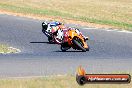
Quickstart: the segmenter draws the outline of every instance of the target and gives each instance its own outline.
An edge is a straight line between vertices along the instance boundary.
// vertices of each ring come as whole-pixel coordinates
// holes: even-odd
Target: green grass
[[[10,79],[12,78],[6,79],[0,79],[0,88],[74,88],[72,87],[77,88],[83,88],[81,87],[86,88],[131,88],[132,84],[132,83],[128,84],[86,84],[83,86],[79,86],[76,81],[75,76],[70,76],[71,75],[67,76],[53,76],[49,77],[33,78],[14,78]]]
[[[17,50],[9,47],[9,46],[2,44],[0,44],[0,54],[1,54],[14,53],[19,52]]]
[[[4,53],[8,52],[8,47],[5,45],[0,44],[0,53],[4,52]]]
[[[102,24],[113,26],[125,29],[132,30],[132,12],[131,14],[132,8],[132,1],[130,0],[102,0],[101,2],[98,0],[84,0],[86,1],[79,0],[73,1],[69,0],[65,1],[61,0],[36,0],[38,1],[30,0],[9,0],[1,0],[0,3],[0,9],[14,12],[28,14],[32,14],[44,16],[49,16],[60,17],[66,19],[70,19],[93,23]]]
[[[44,9],[46,10],[38,9],[37,8],[35,9],[28,7],[19,7],[11,5],[3,4],[0,3],[0,8],[5,8],[3,9],[8,10],[16,12],[28,13],[33,14],[47,15],[54,16],[58,16],[67,17],[65,16],[70,17],[71,15],[70,14],[62,13],[58,11],[48,10]]]
[[[93,23],[102,24],[109,25],[121,28],[126,29],[132,31],[132,24],[130,24],[122,22],[115,21],[109,20],[100,20],[94,19],[90,19],[86,17],[79,17],[78,19],[82,21]]]

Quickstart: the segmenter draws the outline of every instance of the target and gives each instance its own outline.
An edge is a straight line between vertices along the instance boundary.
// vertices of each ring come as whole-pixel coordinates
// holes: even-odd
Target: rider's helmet
[[[45,30],[47,30],[48,26],[48,23],[47,22],[43,22],[42,24],[42,28]]]

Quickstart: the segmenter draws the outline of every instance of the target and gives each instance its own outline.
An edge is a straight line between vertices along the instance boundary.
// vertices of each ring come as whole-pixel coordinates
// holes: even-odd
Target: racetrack
[[[132,72],[132,33],[130,32],[124,32],[115,30],[115,31],[110,30],[98,29],[79,26],[81,31],[84,35],[89,35],[90,39],[88,43],[90,47],[90,51],[88,52],[82,52],[71,49],[66,52],[61,52],[60,47],[59,45],[53,44],[48,44],[48,41],[46,37],[41,31],[41,25],[42,21],[33,19],[14,16],[7,15],[3,14],[0,14],[0,43],[8,44],[8,45],[12,46],[21,50],[21,53],[17,54],[0,55],[0,77],[9,77],[30,76],[40,76],[58,74],[74,74],[78,66],[81,65],[86,68],[89,73],[99,73],[104,72],[102,73],[115,72]],[[69,26],[74,26],[74,24],[66,24]]]

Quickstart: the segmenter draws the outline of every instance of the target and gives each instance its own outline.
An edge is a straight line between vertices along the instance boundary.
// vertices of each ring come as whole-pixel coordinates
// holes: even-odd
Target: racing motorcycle
[[[89,47],[86,41],[83,36],[78,34],[75,30],[68,30],[66,33],[64,29],[64,39],[62,44],[61,45],[61,50],[64,52],[72,47],[73,49],[78,50],[82,50],[84,52],[89,51]]]

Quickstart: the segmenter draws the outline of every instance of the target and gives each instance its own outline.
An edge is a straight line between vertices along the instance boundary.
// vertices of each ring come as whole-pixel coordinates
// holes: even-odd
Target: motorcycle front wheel
[[[82,46],[82,41],[79,39],[75,38],[74,37],[72,41],[75,46],[76,47],[84,52],[88,51]]]

